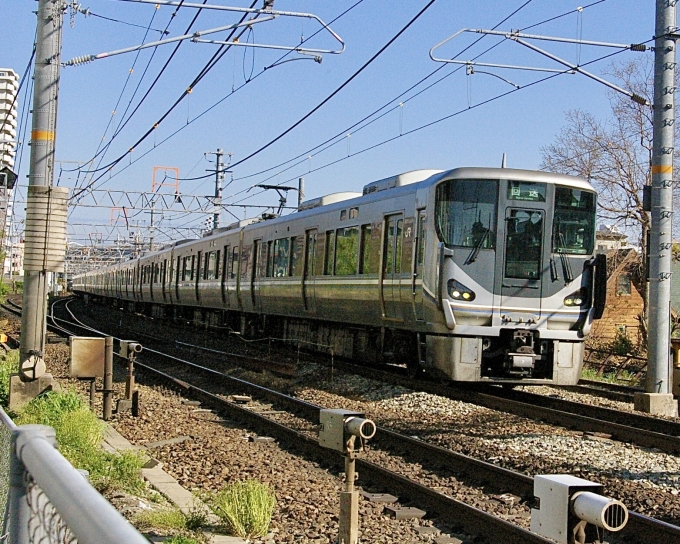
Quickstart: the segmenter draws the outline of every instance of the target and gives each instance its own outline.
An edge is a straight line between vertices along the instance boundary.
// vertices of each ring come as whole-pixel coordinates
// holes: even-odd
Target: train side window
[[[372,225],[370,224],[361,225],[361,243],[360,248],[359,271],[360,274],[365,274],[372,273],[370,263],[370,244]]]
[[[266,267],[266,277],[272,277],[273,273],[273,269],[274,253],[276,250],[275,243],[271,241],[268,241],[267,244]],[[271,248],[274,244],[274,250]]]
[[[230,274],[230,279],[235,279],[237,276],[238,265],[239,259],[239,250],[238,246],[235,246],[232,251],[231,267]]]
[[[326,241],[324,259],[324,266],[323,275],[332,275],[333,271],[333,262],[335,243],[335,231],[326,231]]]
[[[341,210],[340,215],[340,220],[343,221],[347,219],[347,210]]]
[[[157,284],[159,283],[160,279],[160,263],[155,263],[154,266],[154,283]]]
[[[188,261],[188,257],[184,257],[182,260],[182,266],[181,281],[187,281],[188,276],[189,272]]]
[[[359,209],[358,207],[354,207],[349,209],[349,219],[353,219],[358,218],[359,214]]]
[[[211,251],[206,254],[205,263],[204,279],[208,280],[212,280],[216,279],[217,275],[217,265],[219,256],[219,252]]]
[[[353,275],[357,273],[358,250],[359,242],[359,228],[355,226],[337,229],[336,234],[335,261],[335,275]]]
[[[300,276],[300,270],[298,270],[298,252],[299,250],[297,237],[290,237],[290,261],[289,276]]]
[[[223,259],[221,267],[221,276],[223,283],[228,277],[229,264],[230,250],[230,246],[226,245],[223,249]],[[220,275],[218,272],[218,276]]]
[[[218,279],[220,276],[220,266],[221,262],[220,258],[221,256],[221,252],[222,251],[218,250],[215,252],[214,268],[215,270],[214,275],[214,279]]]
[[[422,265],[424,264],[426,237],[426,229],[425,227],[427,218],[425,210],[419,210],[418,215],[416,250],[416,256],[417,274],[420,275]]]
[[[192,255],[190,258],[190,278],[189,278],[192,282],[195,278],[196,257],[196,255]]]
[[[290,241],[287,237],[274,241],[274,253],[273,257],[274,263],[274,268],[273,273],[274,277],[282,277],[288,274]]]

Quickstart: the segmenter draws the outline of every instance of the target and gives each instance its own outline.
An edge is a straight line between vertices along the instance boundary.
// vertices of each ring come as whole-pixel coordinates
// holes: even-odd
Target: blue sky
[[[257,183],[295,185],[298,176],[305,176],[307,199],[338,191],[360,191],[365,183],[420,167],[446,169],[462,166],[499,166],[504,152],[510,167],[534,169],[541,163],[540,148],[551,143],[564,124],[564,111],[581,108],[603,119],[609,114],[607,88],[583,76],[566,74],[529,86],[548,74],[483,68],[520,86],[519,90],[491,101],[514,87],[484,72],[469,76],[456,65],[440,65],[428,58],[430,48],[462,28],[493,28],[527,1],[488,0],[472,2],[437,0],[412,26],[354,80],[303,123],[266,150],[233,169],[233,180],[224,190],[225,202],[276,206],[279,195],[246,189]],[[212,167],[203,154],[221,147],[236,163],[294,124],[349,78],[426,5],[427,1],[364,0],[330,26],[347,44],[343,55],[325,54],[321,64],[309,60],[289,61],[260,73],[284,54],[279,51],[233,47],[153,133],[94,186],[115,191],[150,191],[154,165],[178,167],[181,179],[202,176]],[[128,104],[135,107],[173,50],[173,44],[156,49],[116,56],[62,69],[57,138],[57,160],[87,162],[113,133],[105,128],[112,117],[117,124]],[[531,28],[529,33],[619,43],[650,41],[654,30],[653,0],[607,0],[586,8],[591,2],[532,0],[497,29],[523,29],[563,14],[570,14]],[[147,28],[165,29],[175,8],[105,0],[83,1],[95,16],[77,16],[72,29],[68,12],[65,18],[62,61],[84,54],[96,54],[142,43]],[[184,42],[145,102],[109,147],[101,165],[118,158],[165,113],[207,63],[219,46]],[[0,65],[23,74],[32,50],[37,2],[30,0],[3,0],[3,22],[13,33],[0,50]],[[478,61],[557,68],[551,61],[511,41],[487,37],[456,58],[467,61],[489,49]],[[252,27],[256,43],[296,45],[320,28],[314,21],[282,18]],[[110,234],[111,211],[100,208],[74,208],[69,231],[72,241],[85,242],[91,233]],[[358,0],[275,0],[276,10],[313,13],[329,24]],[[586,63],[615,52],[611,49],[540,42],[536,45],[569,61]],[[203,30],[236,22],[238,15],[204,10],[191,30]],[[72,187],[85,185],[100,176],[66,171],[77,165],[64,161],[59,184]],[[180,181],[181,194],[210,195],[214,189],[213,179]],[[169,26],[170,36],[184,33],[196,10],[184,6]],[[166,215],[162,226],[203,226],[206,216]],[[626,61],[641,53],[625,52],[588,65],[586,69],[601,76],[613,60]],[[470,35],[457,38],[441,49],[441,56],[453,57],[479,37]],[[386,104],[392,111],[362,130],[347,128]],[[308,42],[310,47],[332,49],[338,44],[322,31]],[[252,176],[300,155],[313,157],[292,168],[279,167],[266,174]],[[308,151],[334,135],[350,133],[325,152]],[[30,148],[24,146],[20,169],[22,184],[26,179]],[[438,72],[412,91],[397,97],[438,68]],[[449,119],[409,134],[411,130],[457,113]],[[248,6],[245,0],[219,1],[223,5]],[[443,76],[447,77],[412,99],[408,98]],[[137,214],[135,221],[148,226],[149,214]],[[145,41],[158,40],[159,33],[151,30]],[[223,211],[222,224],[232,222],[233,216]],[[232,208],[234,215],[244,217],[244,209]],[[362,150],[393,139],[366,152]]]

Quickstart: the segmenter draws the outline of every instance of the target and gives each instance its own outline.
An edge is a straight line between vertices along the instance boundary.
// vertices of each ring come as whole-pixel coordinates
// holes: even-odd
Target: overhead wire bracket
[[[73,66],[86,63],[120,54],[180,41],[189,40],[195,43],[205,43],[234,46],[282,50],[314,55],[325,54],[341,54],[345,49],[345,44],[341,37],[316,15],[309,13],[283,11],[271,9],[273,2],[265,2],[264,8],[260,9],[203,4],[168,0],[120,0],[126,2],[166,6],[246,13],[266,16],[260,19],[253,18],[243,22],[205,30],[109,52],[92,55],[84,55],[76,57],[62,64],[62,66]],[[212,34],[241,27],[249,27],[257,23],[268,22],[279,17],[295,17],[312,19],[316,21],[341,45],[337,49],[323,49],[304,47],[300,44],[292,46],[241,42],[237,40],[228,41],[210,40],[200,39],[203,35]]]
[[[649,49],[643,44],[623,44],[577,39],[526,34],[516,31],[501,31],[463,28],[434,46],[430,50],[430,58],[436,62],[458,64],[468,66],[480,66],[507,69],[513,69],[554,73],[580,73],[608,87],[629,97],[634,101],[642,105],[650,105],[646,99],[630,91],[624,89],[583,69],[579,65],[571,63],[527,42],[526,40],[538,40],[613,48],[626,49],[633,51],[645,51]],[[507,39],[512,40],[568,68],[568,70],[561,69],[493,63],[485,63],[468,60],[461,60],[436,57],[435,51],[463,33],[472,33],[501,36]]]

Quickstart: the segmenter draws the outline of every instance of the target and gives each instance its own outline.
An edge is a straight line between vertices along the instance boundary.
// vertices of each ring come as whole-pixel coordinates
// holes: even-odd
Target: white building
[[[0,169],[8,168],[14,172],[14,166],[17,143],[18,122],[17,117],[18,106],[17,96],[19,89],[19,77],[14,70],[6,68],[0,68]],[[15,259],[10,256],[14,252],[10,239],[10,231],[12,215],[12,191],[4,185],[0,185],[0,230],[3,234],[2,239],[2,248],[6,255],[3,265],[3,274],[9,274],[11,270],[17,272]]]
[[[19,88],[19,79],[17,74],[11,69],[0,68],[0,162],[12,170],[14,166],[17,132],[17,103],[16,99]]]

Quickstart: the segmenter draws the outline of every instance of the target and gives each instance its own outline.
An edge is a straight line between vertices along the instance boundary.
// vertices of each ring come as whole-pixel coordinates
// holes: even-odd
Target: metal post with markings
[[[52,186],[55,163],[54,159],[62,28],[65,5],[63,0],[39,0],[37,15],[36,47],[29,179],[26,215],[24,279],[20,356],[20,375],[23,381],[32,381],[44,376],[45,370],[43,355],[45,343],[48,285],[49,272],[64,271],[67,204],[68,189]]]
[[[675,50],[678,33],[676,22],[676,1],[656,0],[655,49],[653,132],[651,223],[649,255],[650,259],[648,329],[648,362],[645,392],[635,395],[635,409],[651,413],[677,416],[677,404],[672,395],[672,375],[670,352],[670,305],[672,242],[674,129],[676,113],[674,103],[676,54]]]

